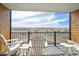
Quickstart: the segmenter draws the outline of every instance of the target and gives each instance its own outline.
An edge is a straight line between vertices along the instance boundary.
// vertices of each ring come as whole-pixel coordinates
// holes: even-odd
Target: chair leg
[[[73,53],[73,47],[71,47],[71,53],[72,51],[71,55],[73,55],[74,51]]]
[[[77,53],[77,56],[79,56],[79,50]]]

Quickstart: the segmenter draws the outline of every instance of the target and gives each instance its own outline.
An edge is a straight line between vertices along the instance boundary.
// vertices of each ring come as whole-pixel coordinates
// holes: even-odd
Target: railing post
[[[56,46],[56,30],[54,33],[54,46]]]
[[[72,40],[71,35],[71,20],[72,22],[71,17],[71,11],[69,14],[69,40]]]
[[[28,32],[28,42],[27,42],[29,45],[30,37],[30,32]]]

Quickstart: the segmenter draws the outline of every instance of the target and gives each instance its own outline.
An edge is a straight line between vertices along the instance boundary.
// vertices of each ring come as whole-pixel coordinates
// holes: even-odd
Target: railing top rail
[[[55,33],[53,32],[29,32],[30,33]],[[56,33],[68,33],[70,32],[54,32]],[[18,30],[17,33],[21,33],[23,32],[18,32]],[[16,33],[16,32],[12,32],[12,33]],[[28,32],[24,32],[24,33],[28,33]]]

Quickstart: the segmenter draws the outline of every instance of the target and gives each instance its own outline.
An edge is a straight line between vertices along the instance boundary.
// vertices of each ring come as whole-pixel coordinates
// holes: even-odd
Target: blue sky
[[[39,12],[25,11],[12,11],[12,27],[17,27],[30,28],[69,28],[69,13],[65,12]]]

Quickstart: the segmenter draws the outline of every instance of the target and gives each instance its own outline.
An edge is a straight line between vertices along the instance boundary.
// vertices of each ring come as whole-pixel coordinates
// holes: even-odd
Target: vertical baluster
[[[38,43],[39,39],[39,36],[38,38],[39,34],[37,31],[37,47],[36,45],[37,49],[37,53],[36,51],[37,55],[39,55],[38,50],[38,45],[39,41]]]
[[[56,30],[54,33],[54,44],[56,47]]]
[[[28,32],[28,44],[30,40],[30,32]]]
[[[35,42],[36,48],[35,46],[36,50],[36,54],[34,55],[38,55],[37,51],[38,52],[37,50],[38,46],[37,48],[38,38],[38,33],[36,31],[36,35],[37,33],[35,40],[37,41]]]
[[[19,40],[23,40],[25,39],[21,37],[23,37],[23,32],[19,32],[18,35]]]

